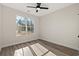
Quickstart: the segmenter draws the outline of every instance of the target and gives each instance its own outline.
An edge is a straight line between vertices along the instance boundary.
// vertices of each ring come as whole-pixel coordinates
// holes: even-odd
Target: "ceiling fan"
[[[38,4],[34,7],[35,6],[28,6],[26,7],[32,8],[36,8],[36,12],[38,12],[38,10],[43,9],[48,9],[48,7],[41,7],[41,3],[36,3]]]

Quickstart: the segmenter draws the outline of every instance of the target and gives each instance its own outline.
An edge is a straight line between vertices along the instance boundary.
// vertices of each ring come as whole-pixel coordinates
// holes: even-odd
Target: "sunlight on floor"
[[[44,47],[38,43],[34,43],[36,44],[30,45],[31,49],[33,49],[33,50],[37,56],[56,56],[56,55]],[[25,47],[17,50],[15,50],[14,56],[33,56],[32,52],[29,47]]]
[[[24,56],[33,56],[33,55],[29,47],[25,47],[23,48],[24,54]]]
[[[23,56],[22,47],[21,49],[15,50],[14,56]]]
[[[37,56],[42,56],[42,55],[45,55],[47,53],[47,55],[46,56],[50,55],[49,56],[57,56],[51,52],[48,52],[48,49],[47,49],[38,43],[31,45],[31,48],[33,49]],[[47,52],[48,52],[48,53]]]
[[[45,55],[43,56],[57,56],[55,54],[50,51]]]

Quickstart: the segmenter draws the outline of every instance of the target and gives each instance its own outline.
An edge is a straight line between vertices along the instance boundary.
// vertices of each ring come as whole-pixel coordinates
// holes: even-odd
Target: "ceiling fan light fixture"
[[[38,10],[40,10],[40,8],[35,8]]]

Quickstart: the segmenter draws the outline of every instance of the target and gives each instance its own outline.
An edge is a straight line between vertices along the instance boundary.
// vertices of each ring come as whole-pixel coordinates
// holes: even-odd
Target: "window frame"
[[[31,30],[28,31],[29,30],[23,31],[21,30],[21,32],[23,32],[24,34],[18,32],[20,30],[18,30],[18,24],[16,23],[17,29],[16,29],[16,36],[18,36],[18,34],[21,36],[26,35],[26,33],[31,33],[31,34],[35,32],[35,24],[34,24],[34,21],[30,18],[25,16],[20,16],[18,15],[18,16],[16,16],[16,21],[17,21],[17,18],[18,16],[20,17],[24,17],[26,21],[27,20],[28,21],[30,19],[31,20],[31,22],[29,27],[32,26]],[[28,27],[28,25],[26,25],[26,29],[28,29],[27,27]],[[29,21],[30,22],[30,21]],[[28,22],[27,22],[28,23]],[[32,24],[32,25],[31,25]],[[20,25],[21,26],[21,25]],[[22,27],[23,27],[23,26]],[[18,33],[18,34],[17,33]]]

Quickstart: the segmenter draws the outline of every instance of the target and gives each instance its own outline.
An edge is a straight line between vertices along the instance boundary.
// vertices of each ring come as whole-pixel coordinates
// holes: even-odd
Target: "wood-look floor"
[[[2,49],[0,53],[0,56],[67,56],[69,55],[65,53],[60,51],[60,50],[57,49],[53,47],[47,45],[43,42],[40,40],[34,40],[29,42],[28,42],[15,45],[3,48]]]
[[[56,49],[54,50],[58,50],[70,56],[79,56],[79,51],[77,50],[75,50],[71,48],[61,45],[47,41],[39,39],[40,41],[46,45],[51,47],[54,48]],[[52,49],[51,48],[51,50],[52,50]],[[55,51],[55,53],[56,53],[56,52]]]

